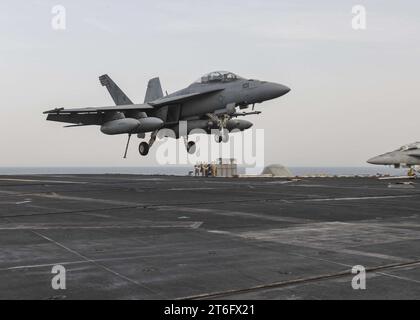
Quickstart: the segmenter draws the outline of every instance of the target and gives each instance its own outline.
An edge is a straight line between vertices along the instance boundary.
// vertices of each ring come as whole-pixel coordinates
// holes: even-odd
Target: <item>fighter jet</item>
[[[100,83],[107,88],[116,106],[79,108],[57,108],[43,112],[47,115],[47,120],[70,123],[67,127],[74,127],[94,125],[100,126],[101,133],[109,135],[127,134],[128,138],[123,158],[126,158],[131,135],[136,133],[140,139],[145,139],[145,133],[151,133],[149,141],[142,141],[139,146],[139,153],[143,156],[147,155],[156,138],[159,131],[164,128],[173,130],[176,139],[183,137],[188,153],[194,153],[196,148],[195,143],[188,140],[188,135],[195,129],[203,129],[208,135],[216,132],[215,137],[217,142],[228,142],[228,133],[234,129],[242,131],[250,128],[253,124],[249,121],[237,119],[238,117],[262,113],[253,109],[255,105],[287,94],[291,90],[286,86],[271,82],[243,78],[231,72],[225,71],[215,71],[203,76],[186,88],[164,96],[159,78],[154,78],[149,81],[143,104],[134,104],[107,74],[99,77]],[[181,130],[180,125],[181,120],[186,122],[186,130]],[[252,112],[239,111],[249,108],[252,104]]]
[[[416,166],[420,166],[420,142],[416,142],[411,144],[406,145],[394,151],[377,156],[370,159],[367,162],[371,164],[380,165],[386,165],[393,166],[396,168],[416,168]]]

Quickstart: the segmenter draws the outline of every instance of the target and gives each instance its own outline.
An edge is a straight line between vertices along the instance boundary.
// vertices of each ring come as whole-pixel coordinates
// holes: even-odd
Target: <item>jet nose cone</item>
[[[264,101],[274,99],[282,96],[288,93],[291,89],[288,87],[284,85],[275,83],[265,83],[262,88],[261,94],[262,101]]]
[[[367,163],[372,164],[380,164],[380,157],[376,156],[378,157],[369,158],[371,159],[367,160]]]
[[[275,83],[271,83],[270,85],[270,89],[273,97],[280,97],[290,92],[291,90],[290,88],[284,85]]]
[[[278,85],[281,87],[280,92],[281,90],[281,95],[284,95],[290,92],[291,90],[290,88],[284,85]]]
[[[369,164],[380,165],[390,165],[394,163],[393,159],[392,154],[383,154],[385,155],[380,155],[372,158],[367,161]]]

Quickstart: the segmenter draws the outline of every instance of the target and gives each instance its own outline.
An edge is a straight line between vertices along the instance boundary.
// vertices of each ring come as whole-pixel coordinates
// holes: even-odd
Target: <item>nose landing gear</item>
[[[207,116],[215,123],[216,123],[219,129],[218,131],[219,131],[215,136],[215,141],[218,143],[227,143],[229,140],[229,132],[226,127],[227,127],[227,121],[232,117],[228,114],[225,114],[221,116],[218,116],[214,114],[208,113]]]

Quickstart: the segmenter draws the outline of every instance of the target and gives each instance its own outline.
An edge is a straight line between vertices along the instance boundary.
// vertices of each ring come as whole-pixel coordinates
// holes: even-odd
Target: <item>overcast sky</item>
[[[131,1],[101,0],[89,1],[63,0],[59,1],[1,0],[0,5],[0,85],[1,91],[0,166],[119,166],[154,165],[154,157],[142,158],[138,156],[136,139],[130,148],[129,159],[122,160],[126,136],[105,136],[95,127],[62,129],[62,124],[45,121],[42,111],[56,107],[108,106],[113,102],[96,77],[107,72],[134,102],[143,102],[147,80],[158,75],[165,90],[172,92],[188,85],[203,74],[215,70],[230,70],[242,76],[283,83],[293,89],[287,96],[260,105],[263,115],[248,117],[257,127],[265,130],[265,163],[280,163],[290,166],[361,166],[370,157],[420,139],[420,2],[416,0],[391,1],[377,0],[355,1],[310,0],[268,1],[257,0],[203,1]],[[356,31],[351,28],[352,5],[363,4],[367,10],[367,30]],[[66,31],[56,31],[51,28],[52,7],[59,4],[66,8],[67,26]]]

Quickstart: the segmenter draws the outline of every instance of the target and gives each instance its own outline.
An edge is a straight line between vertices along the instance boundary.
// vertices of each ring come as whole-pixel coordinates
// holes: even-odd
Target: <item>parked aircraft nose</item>
[[[393,161],[392,156],[389,154],[386,154],[378,156],[372,158],[367,161],[369,164],[380,165],[390,165],[394,164],[395,161]]]
[[[367,163],[376,165],[379,164],[380,164],[381,157],[379,156],[375,156],[377,157],[370,158],[367,162]]]

